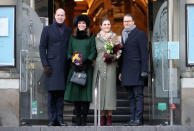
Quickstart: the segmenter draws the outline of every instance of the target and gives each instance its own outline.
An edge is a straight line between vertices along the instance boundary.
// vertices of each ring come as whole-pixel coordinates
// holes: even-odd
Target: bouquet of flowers
[[[82,65],[82,54],[76,51],[75,51],[73,55],[72,56],[72,63],[73,63],[78,66]]]
[[[109,39],[109,40],[105,42],[105,49],[107,54],[112,54],[113,52],[114,43],[113,45],[112,40],[113,39]]]
[[[113,62],[113,60],[119,59],[121,55],[123,46],[122,45],[120,41],[119,42],[119,37],[117,36],[114,37],[106,41],[105,44],[104,49],[105,47],[104,57],[103,55],[104,63],[105,61],[108,65],[109,64]]]

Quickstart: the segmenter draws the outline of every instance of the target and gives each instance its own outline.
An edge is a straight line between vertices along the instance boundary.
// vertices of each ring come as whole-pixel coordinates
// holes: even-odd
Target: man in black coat
[[[148,47],[147,49],[148,43],[147,38],[145,33],[142,31],[136,28],[136,25],[134,24],[134,20],[132,15],[128,14],[126,15],[125,15],[123,20],[124,26],[122,33],[123,51],[121,57],[120,65],[121,69],[121,75],[120,73],[119,78],[121,81],[121,86],[126,87],[128,91],[128,96],[130,103],[130,110],[131,116],[128,125],[135,126],[142,125],[143,114],[144,98],[143,94],[144,82],[144,78],[147,77],[148,73]]]
[[[56,10],[55,17],[56,22],[53,24],[49,26],[44,27],[42,32],[39,49],[41,61],[43,66],[45,75],[46,75],[45,80],[45,85],[48,91],[48,113],[50,121],[49,126],[54,126],[58,125],[60,126],[64,126],[63,119],[64,94],[65,87],[66,83],[67,65],[67,54],[68,42],[71,34],[71,30],[70,28],[65,26],[64,22],[65,18],[65,11],[61,8]]]

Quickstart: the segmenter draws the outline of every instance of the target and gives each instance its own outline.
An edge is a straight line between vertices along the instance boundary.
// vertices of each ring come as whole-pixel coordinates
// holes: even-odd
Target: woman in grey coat
[[[101,116],[102,114],[101,121],[101,125],[108,125],[108,126],[112,125],[112,110],[116,110],[116,60],[117,56],[116,55],[112,55],[112,62],[107,63],[105,59],[106,59],[104,54],[105,52],[105,42],[113,38],[117,37],[116,34],[111,31],[111,27],[110,20],[106,18],[103,18],[100,26],[101,28],[101,30],[97,35],[95,39],[96,43],[97,55],[96,61],[94,69],[93,82],[93,100],[91,104],[90,105],[90,109],[94,109],[94,99],[95,101],[94,95],[94,91],[98,70],[100,73],[100,77],[101,81],[100,86],[100,102]]]

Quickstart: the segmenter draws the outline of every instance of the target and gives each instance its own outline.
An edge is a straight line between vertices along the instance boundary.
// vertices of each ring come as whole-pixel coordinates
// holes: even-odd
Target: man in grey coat
[[[40,51],[40,56],[41,60],[44,70],[45,76],[46,74],[45,81],[45,85],[48,91],[48,113],[50,121],[49,126],[64,126],[63,119],[63,112],[64,96],[64,92],[66,83],[67,65],[67,53],[68,43],[71,33],[71,29],[64,24],[65,16],[65,11],[62,9],[57,9],[55,14],[55,18],[56,22],[54,24],[44,27],[42,32],[39,49]]]
[[[145,33],[142,31],[136,28],[136,26],[134,23],[134,19],[132,15],[130,14],[126,14],[128,15],[125,15],[123,20],[124,26],[124,28],[122,32],[122,36],[123,50],[120,62],[121,72],[119,75],[119,79],[121,80],[121,85],[122,87],[126,87],[128,91],[128,96],[130,103],[130,110],[131,116],[128,125],[133,126],[143,125],[142,124],[143,116],[144,98],[143,94],[144,82],[144,78],[147,77],[148,73],[148,47],[147,49],[148,43],[147,38]]]

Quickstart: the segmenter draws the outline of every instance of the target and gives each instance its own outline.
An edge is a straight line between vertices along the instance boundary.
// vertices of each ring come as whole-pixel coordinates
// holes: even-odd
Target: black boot
[[[82,126],[86,126],[87,124],[87,117],[83,116],[81,120],[82,122],[81,121],[82,125]]]
[[[76,117],[76,126],[82,126],[82,122],[81,117]]]
[[[82,110],[81,115],[82,113],[82,125],[85,126],[87,125],[87,118],[89,107],[89,102],[82,102],[82,108],[83,106]]]
[[[75,102],[74,104],[76,117],[76,121],[75,119],[76,124],[74,125],[78,126],[81,126],[82,125],[81,116],[81,103],[79,102]]]

